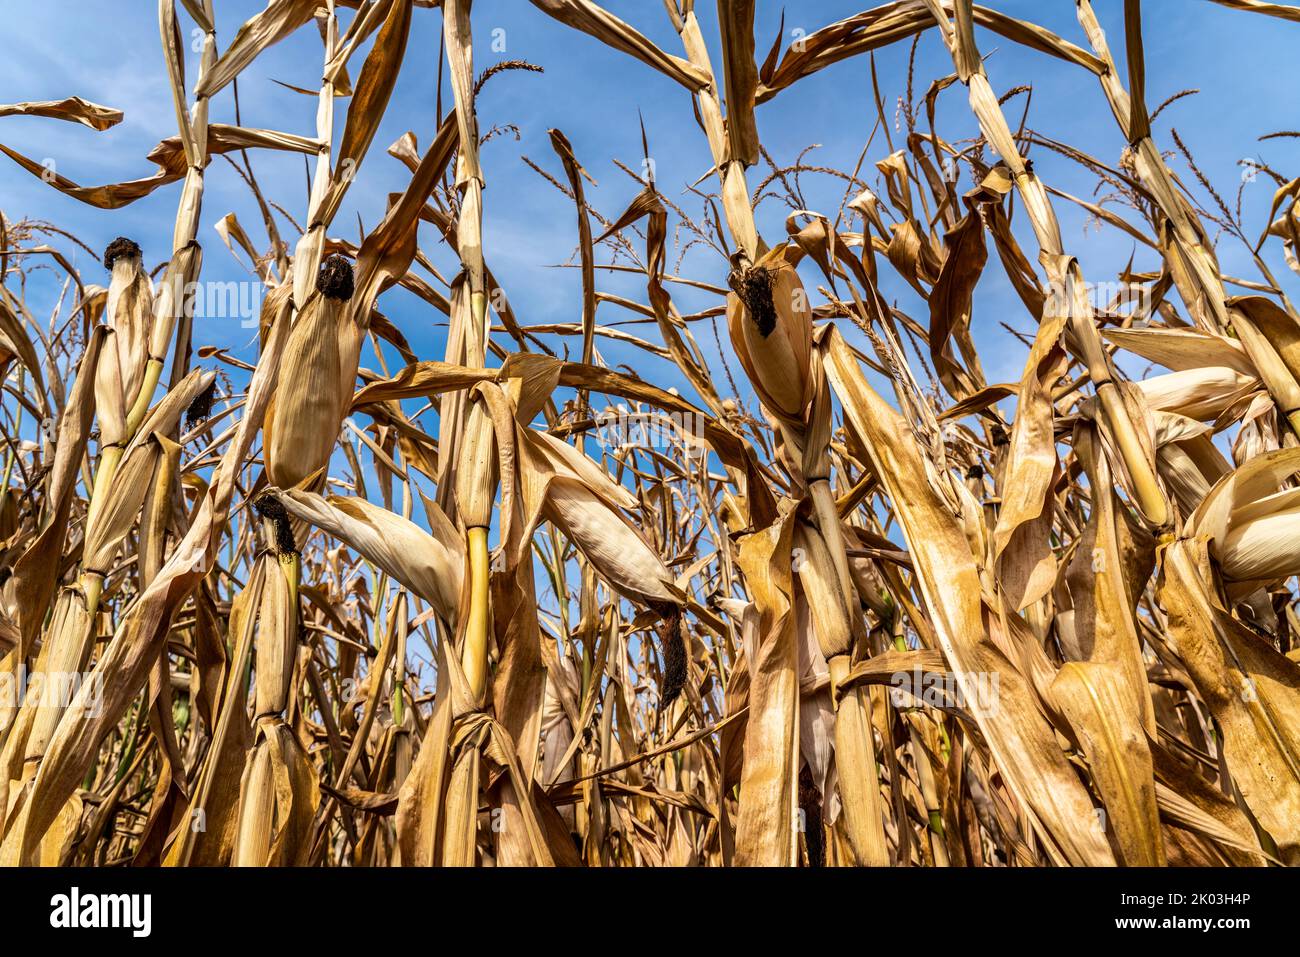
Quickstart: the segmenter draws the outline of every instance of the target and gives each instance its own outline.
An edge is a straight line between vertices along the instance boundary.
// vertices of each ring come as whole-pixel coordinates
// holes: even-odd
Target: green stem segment
[[[86,523],[87,530],[93,527],[107,499],[109,489],[123,458],[126,444],[133,438],[143,423],[160,380],[163,364],[160,359],[150,358],[147,362],[143,381],[127,418],[125,437],[121,443],[109,446],[102,451],[99,466],[95,474]],[[97,612],[103,584],[103,574],[83,570],[81,581],[87,612],[92,616]]]
[[[467,530],[468,555],[471,583],[471,603],[466,623],[466,630],[462,653],[462,666],[473,700],[481,702],[485,691],[487,672],[489,589],[489,558],[486,527],[476,526]]]
[[[144,420],[150,405],[154,393],[159,383],[163,366],[163,360],[155,358],[149,358],[146,364],[145,372],[141,387],[128,414],[126,422],[126,433],[129,440],[134,437]]]

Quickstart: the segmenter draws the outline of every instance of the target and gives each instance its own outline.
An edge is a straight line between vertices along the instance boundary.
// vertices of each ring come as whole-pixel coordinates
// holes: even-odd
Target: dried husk
[[[798,420],[811,398],[812,313],[809,299],[796,270],[787,257],[793,247],[779,246],[748,268],[742,268],[733,275],[733,291],[727,298],[727,320],[732,343],[746,372],[765,405],[777,414]]]
[[[673,577],[659,556],[623,516],[587,488],[581,481],[560,474],[551,478],[546,489],[542,515],[568,537],[606,582],[624,597],[648,606],[660,605],[679,606],[682,602],[677,593],[667,586],[673,582]]]
[[[351,266],[341,257],[323,265],[317,284],[317,294],[303,307],[290,332],[282,361],[281,380],[266,430],[267,470],[271,484],[289,489],[328,465],[351,395],[350,383],[345,377],[345,349],[350,341],[351,312],[348,305],[353,289]]]
[[[144,270],[139,246],[129,240],[118,238],[106,251],[105,264],[112,272],[104,314],[104,322],[110,332],[104,346],[101,361],[96,365],[95,391],[102,446],[120,445],[131,437],[127,432],[127,417],[143,382],[154,309],[152,283]]]
[[[431,526],[441,534],[431,535],[409,520],[360,498],[347,496],[325,496],[298,490],[270,490],[294,517],[317,527],[345,543],[431,604],[446,621],[455,621],[460,598],[464,561],[461,540],[445,517],[436,511],[436,506],[426,502]]]
[[[466,427],[460,441],[460,455],[455,473],[455,490],[457,505],[462,521],[469,527],[487,527],[490,523],[496,484],[496,448],[492,420],[482,402],[478,401],[470,404]]]

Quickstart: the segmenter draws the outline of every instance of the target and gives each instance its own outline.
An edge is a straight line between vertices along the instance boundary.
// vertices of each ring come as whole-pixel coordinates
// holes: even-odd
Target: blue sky
[[[484,146],[486,255],[523,323],[577,322],[580,302],[577,271],[547,268],[570,259],[577,238],[572,204],[520,161],[524,154],[559,176],[546,130],[561,128],[599,187],[589,189],[588,200],[612,219],[638,189],[612,160],[640,168],[639,112],[644,117],[661,191],[695,215],[701,203],[680,191],[709,172],[709,153],[684,90],[644,65],[552,21],[523,0],[479,0],[474,11],[477,71],[501,59],[523,58],[544,67],[546,74],[510,73],[494,79],[479,101],[480,127],[513,123],[520,135],[502,134]],[[146,0],[27,2],[0,0],[8,28],[7,56],[0,62],[0,102],[80,96],[125,110],[125,122],[104,134],[42,118],[0,119],[0,141],[84,184],[116,182],[152,172],[144,156],[158,140],[175,132],[153,5]],[[1174,149],[1169,127],[1175,127],[1230,204],[1240,180],[1239,159],[1260,156],[1286,175],[1297,140],[1256,141],[1261,134],[1298,127],[1292,88],[1277,71],[1293,59],[1297,25],[1190,0],[1148,0],[1145,6],[1148,100],[1154,105],[1181,89],[1200,88],[1160,116],[1155,132],[1161,148]],[[813,143],[808,163],[851,170],[874,121],[867,58],[858,56],[802,81],[757,111],[760,134],[777,163],[786,164]],[[1029,125],[1048,137],[1084,147],[1110,165],[1124,146],[1095,79],[1076,68],[981,30],[979,41],[995,91],[1033,83]],[[374,225],[389,193],[403,188],[407,170],[382,151],[408,128],[426,145],[434,128],[440,13],[419,9],[394,100],[332,233],[355,240],[358,212],[367,227]],[[62,196],[0,157],[0,207],[7,216],[44,218],[77,234],[94,250],[123,233],[142,243],[150,266],[167,255],[179,183],[119,211],[99,211]],[[243,124],[313,135],[315,102],[272,81],[313,89],[320,74],[320,42],[310,26],[258,58],[240,80]],[[973,321],[990,382],[1017,379],[1025,352],[997,323],[1033,328],[993,260],[983,281]],[[246,278],[211,228],[223,215],[234,211],[259,245],[265,240],[251,196],[223,159],[210,166],[199,240],[205,247],[204,279]],[[1057,200],[1066,247],[1079,257],[1090,280],[1112,279],[1134,251],[1131,240],[1089,227],[1082,212]],[[299,154],[253,153],[254,166],[264,190],[301,221],[306,207],[306,178]],[[423,356],[441,357],[443,317],[399,290],[381,303]],[[865,7],[864,0],[785,3],[785,43]],[[1000,0],[997,9],[1035,21],[1084,46],[1072,3]],[[673,53],[681,50],[660,4],[651,0],[611,0],[606,5]],[[1036,169],[1047,183],[1089,197],[1094,179],[1067,160],[1036,148]],[[905,87],[909,42],[878,52],[876,65],[891,113]],[[201,320],[195,344],[216,343],[252,360],[249,332],[232,320]],[[929,32],[917,47],[916,96],[952,67],[938,37]],[[975,131],[960,86],[940,98],[939,129],[950,141]],[[682,385],[670,364],[600,341],[607,362],[631,361],[645,377]],[[845,186],[837,179],[805,174],[801,183],[811,208],[834,212]],[[219,47],[263,4],[251,0],[217,2]],[[1262,177],[1243,192],[1248,235],[1261,231],[1273,186]],[[727,265],[712,252],[692,252],[681,272],[721,285]],[[756,30],[761,56],[775,37],[783,6],[761,1]],[[1096,0],[1117,57],[1123,55],[1122,3]],[[770,199],[759,210],[760,229],[780,238],[788,208]],[[601,273],[600,288],[644,299],[643,281]],[[1250,276],[1250,262],[1232,240],[1219,249],[1227,271]],[[426,233],[423,245],[447,276],[455,269],[436,237]],[[212,104],[213,120],[234,122],[233,98],[229,87]],[[700,3],[699,13],[717,61],[713,3]],[[869,174],[888,151],[878,134],[865,166]],[[884,291],[908,311],[920,304],[886,282]],[[711,359],[716,352],[710,330],[697,325],[696,336]],[[711,303],[683,292],[678,305],[685,313]],[[73,258],[95,279],[97,267],[72,245]],[[1154,254],[1138,249],[1135,266],[1154,267]],[[602,323],[628,317],[602,305]],[[751,188],[767,173],[762,166],[750,173]],[[1173,169],[1187,178],[1186,164],[1175,155]],[[197,74],[196,55],[189,55],[188,77]],[[1292,276],[1274,256],[1275,274]]]

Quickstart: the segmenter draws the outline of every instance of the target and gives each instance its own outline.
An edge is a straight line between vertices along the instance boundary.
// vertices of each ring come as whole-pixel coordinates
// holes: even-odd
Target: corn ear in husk
[[[754,264],[734,270],[731,280],[733,291],[727,298],[727,322],[733,346],[746,372],[763,402],[773,413],[798,421],[811,397],[812,312],[809,300],[792,260],[799,255],[797,247],[784,244],[771,250]]]
[[[461,437],[458,465],[454,475],[454,483],[457,506],[462,520],[467,527],[487,527],[490,523],[495,490],[496,449],[492,420],[482,401],[474,401],[469,406],[465,431]]]
[[[613,589],[630,600],[652,607],[657,604],[682,605],[678,593],[668,587],[673,577],[658,554],[618,511],[612,508],[580,481],[558,474],[549,480],[541,513],[568,538]]]
[[[455,621],[460,596],[464,562],[463,543],[447,519],[432,502],[425,502],[430,522],[435,534],[431,535],[409,520],[361,498],[338,496],[326,497],[305,491],[272,489],[267,493],[275,495],[291,515],[332,535],[378,566],[429,603],[447,621]]]
[[[127,418],[143,382],[153,316],[153,286],[144,270],[139,246],[126,238],[118,238],[105,251],[105,266],[112,272],[103,319],[110,332],[96,370],[96,403],[100,426],[102,447],[121,444],[131,437],[127,433]]]
[[[345,354],[350,342],[350,313],[348,304],[353,292],[352,266],[340,256],[332,256],[323,263],[317,281],[317,292],[302,309],[288,336],[275,401],[266,426],[267,472],[272,485],[289,488],[328,465],[351,396],[350,382],[345,379]]]

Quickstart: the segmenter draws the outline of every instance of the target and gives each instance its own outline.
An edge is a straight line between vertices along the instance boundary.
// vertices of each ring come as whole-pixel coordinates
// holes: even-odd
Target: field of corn
[[[472,0],[270,0],[232,35],[218,36],[213,0],[162,0],[147,66],[170,83],[177,131],[151,151],[148,177],[88,187],[3,144],[6,159],[76,201],[115,211],[160,190],[175,198],[175,219],[95,249],[27,209],[0,212],[0,688],[0,863],[11,865],[901,866],[1280,865],[1300,863],[1300,316],[1275,273],[1300,272],[1300,181],[1259,162],[1250,171],[1272,194],[1266,221],[1245,221],[1235,183],[1214,185],[1157,115],[1192,90],[1148,102],[1143,38],[1170,8],[1137,0],[1076,0],[1070,38],[972,0],[891,0],[798,37],[756,35],[756,0],[644,0],[627,21],[589,0],[531,0],[531,15],[564,25],[571,57],[602,43],[623,55],[628,73],[666,76],[692,109],[673,149],[698,152],[698,183],[658,183],[644,123],[645,166],[622,179],[619,211],[590,204],[593,165],[555,128],[536,184],[566,195],[565,245],[552,253],[570,322],[542,324],[512,309],[506,254],[482,227],[497,202],[479,150],[518,117],[476,108],[485,86],[531,83],[546,64],[482,56]],[[855,57],[871,81],[845,99],[845,123],[863,143],[856,168],[780,165],[763,142],[769,101],[813,74]],[[987,42],[1028,48],[1114,115],[1121,156],[1036,134],[1030,77],[990,77]],[[237,78],[265,51],[301,31],[320,39],[320,88],[297,90],[315,136],[240,125]],[[250,265],[262,294],[249,362],[210,342],[192,307],[204,266],[223,246]],[[403,65],[436,57],[440,87],[421,122],[437,136],[375,142]],[[105,91],[0,106],[0,143],[10,114],[80,123],[101,136],[124,118]],[[1119,275],[1096,276],[1057,218],[1068,207],[1136,249]],[[404,165],[407,185],[358,225],[337,215],[350,189],[379,163]],[[307,200],[264,193],[249,159],[299,153],[310,174]],[[944,48],[942,75],[879,76],[875,55],[923,39]],[[984,331],[1001,323],[1029,349],[1019,380],[988,382]],[[399,293],[446,329],[444,354],[418,355],[412,330],[382,310]],[[206,177],[239,177],[261,210],[257,224],[203,206]],[[1257,0],[1213,0],[1236,15],[1300,31],[1300,8]],[[843,193],[836,208],[805,209],[798,175],[829,177]],[[1082,198],[1040,177],[1062,163],[1086,171],[1098,188]],[[944,138],[937,101],[963,109],[976,135]],[[755,207],[773,195],[790,208],[782,230],[760,232]],[[52,312],[26,296],[37,269],[63,284]],[[1001,312],[974,308],[984,281],[1012,290]],[[437,50],[407,43],[419,20],[439,23]],[[1122,11],[1122,36],[1103,32],[1093,5]],[[1226,275],[1218,258],[1230,243],[1254,269]],[[650,40],[641,20],[670,24],[676,47]],[[147,262],[141,248],[169,237],[170,257]],[[883,295],[886,276],[912,299]]]

